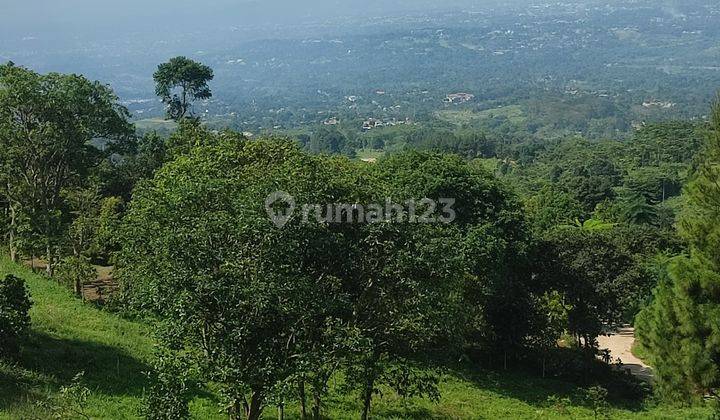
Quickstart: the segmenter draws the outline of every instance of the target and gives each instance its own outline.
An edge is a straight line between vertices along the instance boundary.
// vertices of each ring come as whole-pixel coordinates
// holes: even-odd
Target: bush
[[[30,326],[30,322],[29,311],[32,305],[29,293],[26,288],[24,280],[8,274],[4,279],[0,280],[0,358],[12,358],[18,355],[20,348],[20,341],[28,333]]]
[[[73,256],[63,259],[57,268],[55,276],[59,283],[65,285],[73,290],[77,297],[83,298],[83,288],[85,284],[91,282],[97,278],[97,272],[90,262],[86,258]]]
[[[144,403],[141,413],[146,420],[185,420],[190,418],[189,407],[189,388],[187,379],[188,373],[188,363],[183,357],[165,352],[157,352],[153,370],[149,375],[152,381],[152,385],[144,399]]]
[[[607,400],[608,396],[608,390],[600,386],[594,386],[586,389],[586,400],[593,412],[595,420],[602,418],[608,418],[608,413],[609,405]]]

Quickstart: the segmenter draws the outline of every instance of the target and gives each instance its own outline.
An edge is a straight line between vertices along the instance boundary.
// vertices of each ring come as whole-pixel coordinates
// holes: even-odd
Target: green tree
[[[121,250],[120,234],[122,219],[125,209],[125,203],[123,199],[118,197],[106,197],[100,201],[97,216],[93,250],[95,253],[94,257],[112,264],[115,254]]]
[[[416,395],[434,395],[438,390],[427,377],[411,376],[401,383],[394,380],[393,372],[412,370],[414,360],[425,358],[435,350],[443,349],[445,355],[457,354],[461,342],[462,282],[465,278],[461,255],[454,251],[461,238],[457,231],[439,226],[396,223],[380,223],[363,226],[360,239],[355,248],[358,255],[353,256],[353,272],[346,290],[351,297],[352,307],[352,325],[359,330],[361,351],[346,370],[349,381],[359,390],[363,407],[362,418],[368,419],[372,400],[380,384],[393,385],[401,384],[414,390]]]
[[[212,94],[208,84],[214,77],[212,68],[185,57],[174,57],[166,63],[160,64],[153,76],[156,84],[156,93],[166,105],[168,118],[179,121],[188,116],[192,116],[192,105],[196,99],[205,100],[211,98]]]
[[[454,200],[452,207],[455,217],[451,223],[426,226],[410,226],[402,235],[411,234],[413,239],[398,240],[418,249],[414,253],[420,261],[414,262],[418,267],[430,266],[428,273],[433,273],[442,268],[446,272],[439,281],[446,284],[436,299],[445,299],[446,313],[437,313],[431,308],[425,309],[421,300],[417,306],[427,313],[427,321],[462,316],[464,328],[460,331],[447,328],[449,322],[442,322],[442,329],[433,333],[447,342],[447,349],[457,349],[459,343],[486,351],[499,351],[509,355],[520,346],[527,332],[529,320],[526,262],[527,229],[520,203],[504,186],[479,165],[472,164],[458,156],[426,152],[406,151],[381,160],[377,165],[377,179],[384,180],[384,184],[374,188],[380,193],[399,201],[427,198],[437,201],[449,198]],[[415,211],[417,217],[432,208],[418,206]],[[443,215],[443,205],[439,203],[432,217]],[[394,264],[397,257],[390,256],[388,262],[380,266]],[[459,303],[453,300],[454,292],[462,296]],[[427,297],[422,288],[412,293]],[[461,314],[454,312],[459,304],[462,309]],[[425,281],[432,282],[432,276],[428,274]],[[420,281],[417,287],[429,287]],[[398,261],[410,260],[405,256]],[[406,252],[402,246],[399,251]]]
[[[720,101],[713,108],[711,121],[712,129],[703,154],[704,160],[686,189],[688,206],[681,218],[680,229],[681,236],[689,243],[689,255],[679,257],[670,263],[668,274],[655,291],[653,304],[641,312],[637,320],[637,330],[640,343],[646,349],[657,376],[659,390],[670,398],[690,398],[708,394],[716,396],[720,383],[720,303],[718,295],[720,288],[720,184]]]
[[[335,154],[342,154],[349,157],[355,157],[355,151],[350,142],[345,134],[335,128],[329,128],[323,127],[310,138],[309,146],[310,151],[314,153]]]
[[[549,186],[545,186],[539,193],[535,195],[526,203],[526,207],[529,217],[536,231],[543,232],[550,230],[561,225],[569,225],[573,223],[577,220],[585,219],[587,215],[581,203],[576,200],[572,195],[558,190]]]
[[[44,236],[48,275],[52,274],[56,244],[62,232],[62,190],[78,183],[88,174],[88,169],[102,160],[102,151],[92,143],[101,139],[107,143],[127,139],[132,131],[127,110],[118,104],[118,99],[110,88],[97,82],[91,82],[80,76],[55,74],[41,75],[14,65],[0,66],[0,177],[4,194],[9,201],[13,214],[25,213],[33,230]],[[11,223],[11,239],[17,226]]]
[[[298,213],[281,230],[273,224],[265,209],[265,199],[273,192],[283,190],[293,195],[299,204],[331,202],[345,194],[336,189],[333,174],[321,158],[304,155],[291,142],[279,141],[252,142],[227,140],[212,146],[198,146],[161,169],[152,181],[137,189],[124,223],[123,248],[119,262],[120,274],[129,304],[138,309],[151,311],[166,321],[161,337],[164,344],[171,349],[187,349],[196,356],[203,379],[221,384],[228,413],[233,418],[247,417],[252,420],[259,418],[273,388],[301,370],[299,355],[305,350],[305,336],[321,329],[326,317],[322,308],[348,308],[334,301],[342,297],[340,282],[325,265],[344,261],[343,250],[328,225],[304,222]]]
[[[72,289],[77,298],[84,298],[83,291],[84,285],[89,283],[97,278],[97,271],[89,261],[84,256],[70,256],[61,260],[57,269],[56,276],[59,283],[67,286]]]
[[[573,228],[560,228],[546,235],[542,240],[536,260],[539,265],[539,280],[542,290],[557,290],[562,296],[568,315],[567,330],[586,348],[591,349],[595,347],[597,338],[605,328],[611,329],[623,323],[625,312],[625,302],[647,291],[647,287],[637,292],[638,279],[633,270],[636,266],[634,256],[616,244],[614,237],[618,232],[611,230],[592,230]]]
[[[87,256],[88,252],[94,247],[97,227],[97,220],[100,197],[97,191],[92,189],[71,189],[63,191],[63,197],[73,219],[67,230],[69,242],[72,249],[72,255],[76,257],[82,256]]]
[[[94,171],[100,191],[103,196],[119,197],[126,201],[131,200],[133,188],[142,180],[152,178],[156,170],[160,168],[168,159],[168,154],[166,140],[153,132],[138,138],[133,138],[123,150],[119,150],[116,155],[104,160]],[[116,156],[121,156],[120,160]]]
[[[192,363],[187,356],[170,352],[166,350],[157,350],[155,356],[152,373],[149,374],[152,384],[148,393],[144,399],[143,413],[145,418],[149,420],[184,420],[190,418],[189,402],[191,397],[189,393],[189,379]]]
[[[189,153],[193,148],[203,146],[208,146],[219,143],[221,136],[209,130],[200,123],[200,121],[193,119],[185,119],[180,121],[179,129],[169,136],[166,142],[166,160],[172,160],[181,155]]]

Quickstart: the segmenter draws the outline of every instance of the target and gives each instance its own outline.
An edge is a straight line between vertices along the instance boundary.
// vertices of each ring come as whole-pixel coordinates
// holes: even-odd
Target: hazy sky
[[[0,40],[16,40],[28,37],[39,36],[46,40],[61,40],[76,37],[91,39],[96,38],[120,38],[129,33],[157,33],[166,39],[173,36],[173,31],[183,32],[198,31],[210,32],[231,26],[251,28],[270,24],[303,23],[341,16],[371,17],[393,15],[397,16],[420,10],[443,9],[496,8],[500,5],[542,3],[554,0],[0,0]],[[667,5],[685,2],[689,0],[632,0],[638,2]],[[571,2],[605,4],[609,2],[622,4],[625,0],[565,0]],[[260,38],[266,34],[256,33]]]
[[[498,0],[262,0],[57,0],[0,0],[3,9],[0,15],[0,27],[5,33],[25,34],[55,32],[80,32],[87,30],[108,32],[151,28],[155,25],[169,25],[194,28],[228,24],[245,25],[261,23],[280,23],[291,21],[323,18],[346,15],[365,15],[372,16],[401,13],[405,11],[439,7],[448,8],[464,7],[475,4],[494,2]]]

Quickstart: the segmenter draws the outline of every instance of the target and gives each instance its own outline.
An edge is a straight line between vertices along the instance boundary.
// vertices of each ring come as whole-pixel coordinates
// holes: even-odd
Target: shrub
[[[58,414],[60,418],[80,418],[89,420],[90,416],[87,414],[88,404],[88,399],[92,393],[90,389],[85,386],[84,381],[84,372],[80,372],[75,376],[70,384],[61,388],[59,398],[60,405]]]
[[[607,400],[608,394],[608,390],[600,386],[594,386],[586,389],[586,399],[593,412],[595,420],[602,418],[608,418],[608,413],[609,405]]]
[[[569,413],[568,407],[572,406],[572,399],[565,397],[560,397],[556,395],[551,395],[547,398],[546,403],[548,407],[554,410],[559,414],[564,415],[568,415]]]
[[[0,281],[0,358],[11,358],[16,356],[19,352],[20,340],[29,332],[30,322],[29,311],[32,305],[29,293],[23,280],[15,276],[9,275]]]
[[[165,352],[157,352],[153,370],[149,375],[152,381],[152,385],[145,397],[141,414],[148,420],[184,420],[190,418],[189,407],[189,388],[187,379],[188,371],[187,361],[183,357]]]
[[[73,290],[77,297],[83,297],[83,289],[84,285],[96,279],[98,274],[92,265],[86,258],[73,256],[63,259],[56,270],[56,278],[60,284],[65,285]]]

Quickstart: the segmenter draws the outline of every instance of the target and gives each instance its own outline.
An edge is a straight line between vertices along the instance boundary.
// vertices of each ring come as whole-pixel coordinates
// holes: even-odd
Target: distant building
[[[657,108],[668,109],[672,108],[676,106],[676,103],[671,102],[667,101],[661,101],[653,100],[651,101],[647,101],[642,104],[643,107],[648,108]]]
[[[384,127],[390,127],[400,125],[412,125],[411,119],[407,118],[403,120],[398,120],[394,118],[392,120],[385,122],[381,120],[373,118],[370,118],[364,122],[362,126],[362,131],[366,132],[371,130],[375,128]]]
[[[337,118],[333,117],[329,119],[328,119],[323,122],[324,125],[329,126],[333,126],[339,124],[339,120]]]
[[[452,104],[459,104],[468,102],[474,99],[475,95],[467,93],[456,93],[452,94],[449,94],[444,100],[445,103]]]
[[[381,127],[385,126],[385,125],[382,120],[374,119],[375,118],[370,118],[363,123],[362,127],[362,131],[369,131],[375,128]]]

